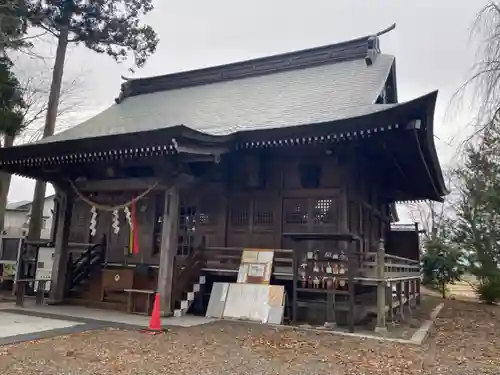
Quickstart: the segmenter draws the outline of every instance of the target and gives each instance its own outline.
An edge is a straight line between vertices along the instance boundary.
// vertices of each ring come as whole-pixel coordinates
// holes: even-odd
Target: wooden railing
[[[202,250],[202,254],[205,261],[205,270],[211,272],[230,272],[237,273],[239,269],[242,254],[244,249],[235,247],[207,247]],[[274,252],[273,271],[274,276],[291,276],[293,273],[293,250],[287,249],[273,249]]]
[[[383,261],[381,265],[383,268],[383,278],[389,279],[393,278],[420,277],[420,266],[419,261],[383,253]],[[375,252],[371,252],[362,254],[363,259],[362,263],[362,267],[360,271],[361,277],[377,279],[379,276],[377,268],[379,266],[379,254]]]
[[[240,263],[243,248],[217,247],[208,247],[200,250],[205,261],[204,270],[209,272],[232,273],[237,273]],[[398,278],[419,277],[420,273],[420,266],[419,261],[388,254],[383,254],[383,278],[388,279]],[[378,263],[377,252],[371,252],[369,253],[355,253],[351,255],[355,258],[350,265],[355,266],[356,273],[353,277],[371,279],[378,279],[377,267]],[[273,265],[273,276],[280,277],[290,278],[293,274],[293,250],[287,249],[274,249],[275,254]]]

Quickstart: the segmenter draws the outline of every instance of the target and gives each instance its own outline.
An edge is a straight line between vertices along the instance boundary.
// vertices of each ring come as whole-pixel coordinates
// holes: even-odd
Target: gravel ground
[[[283,329],[279,330],[252,324],[221,322],[198,327],[174,329],[165,335],[151,336],[138,332],[114,330],[89,332],[39,341],[0,347],[0,374],[36,374],[179,374],[343,374],[432,374],[475,375],[500,373],[500,307],[487,306],[459,301],[447,301],[426,344],[422,346],[416,346],[356,339],[326,334]]]

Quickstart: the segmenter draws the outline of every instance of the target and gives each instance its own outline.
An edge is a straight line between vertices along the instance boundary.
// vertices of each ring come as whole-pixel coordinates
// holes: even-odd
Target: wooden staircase
[[[186,314],[195,299],[197,293],[201,291],[205,282],[205,276],[201,275],[201,271],[205,266],[206,262],[200,250],[195,250],[190,255],[185,258],[176,257],[176,261],[174,279],[174,284],[172,292],[172,300],[174,308],[174,316],[182,316]]]
[[[75,259],[74,260],[70,253],[70,257],[68,260],[68,273],[66,290],[66,294],[77,291],[83,287],[87,281],[101,269],[105,254],[106,244],[105,238],[100,242],[102,243],[92,245]]]

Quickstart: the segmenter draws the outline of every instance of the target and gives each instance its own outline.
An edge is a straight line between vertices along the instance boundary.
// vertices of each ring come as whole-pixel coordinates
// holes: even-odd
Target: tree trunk
[[[68,27],[62,27],[59,35],[55,61],[53,71],[52,79],[47,108],[46,118],[43,136],[44,138],[54,134],[57,115],[63,76],[65,59],[68,43],[69,32]],[[43,220],[43,212],[46,189],[46,182],[38,180],[36,182],[30,217],[28,239],[33,240],[40,239]]]
[[[445,299],[446,297],[446,284],[445,282],[441,282],[441,290],[442,298]]]
[[[11,174],[0,172],[0,231],[4,231],[5,221],[5,217],[7,201],[11,180]],[[14,137],[10,136],[4,136],[4,147],[11,147],[14,142]]]

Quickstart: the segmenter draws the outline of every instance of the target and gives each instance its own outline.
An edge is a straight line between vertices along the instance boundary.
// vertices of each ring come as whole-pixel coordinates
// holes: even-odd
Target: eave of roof
[[[231,151],[237,149],[268,149],[304,145],[327,144],[377,136],[393,132],[409,132],[405,127],[407,123],[415,119],[432,119],[437,91],[408,102],[390,105],[377,105],[370,110],[360,111],[358,115],[314,124],[307,124],[291,127],[238,132],[228,136],[215,136],[202,133],[182,125],[170,128],[122,135],[106,136],[93,139],[91,146],[86,143],[75,141],[56,142],[50,145],[40,144],[30,144],[16,147],[9,150],[0,149],[0,168],[29,177],[40,177],[34,175],[40,166],[64,164],[83,163],[169,154],[173,155],[182,153],[185,147],[192,146],[210,149]],[[432,123],[427,122],[425,131],[421,131],[425,144],[432,143],[423,150],[425,158],[422,162],[430,163],[432,173],[428,176],[437,188],[436,192],[429,192],[427,198],[439,200],[446,192],[441,185],[442,175],[431,137],[427,139],[427,134],[432,134]],[[111,150],[110,145],[122,145]],[[411,194],[407,199],[416,199]]]
[[[229,150],[249,148],[264,148],[313,143],[332,142],[368,137],[375,133],[399,129],[398,119],[408,121],[423,114],[429,101],[435,100],[436,91],[408,102],[393,104],[379,104],[356,108],[346,112],[343,117],[338,115],[330,120],[286,127],[266,128],[238,131],[229,135],[212,135],[201,132],[184,125],[178,125],[167,128],[114,135],[109,135],[93,138],[91,145],[78,140],[60,141],[49,144],[37,143],[25,144],[0,150],[0,166],[23,164],[29,166],[52,164],[67,164],[78,161],[83,162],[110,159],[122,159],[163,154],[176,154],[179,150],[179,145],[184,143],[200,145],[207,147],[225,147]],[[109,145],[120,145],[113,148]]]
[[[13,209],[11,210],[19,209],[28,204],[32,202],[27,200],[21,200],[23,201],[11,202],[6,205],[6,209]]]
[[[400,220],[396,204],[394,203],[390,205],[389,210],[390,208],[390,213],[391,221],[392,223],[396,223]]]
[[[16,212],[25,213],[29,212],[29,209],[23,208],[5,208],[6,212]]]

